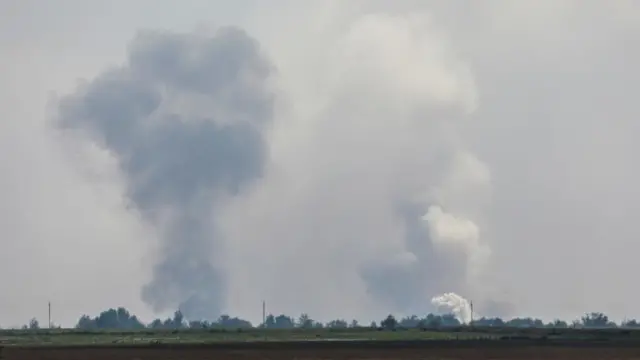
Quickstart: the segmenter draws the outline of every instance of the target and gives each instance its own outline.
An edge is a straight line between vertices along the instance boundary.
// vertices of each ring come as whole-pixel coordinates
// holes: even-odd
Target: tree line
[[[227,315],[222,315],[215,321],[188,321],[180,311],[176,311],[172,316],[165,319],[155,319],[149,323],[145,323],[122,307],[105,310],[93,318],[88,315],[81,316],[76,325],[75,329],[84,330],[124,329],[130,330],[143,329],[255,329],[292,329],[296,328],[307,329],[320,329],[324,328],[333,329],[362,328],[389,329],[404,328],[425,328],[458,327],[464,325],[452,314],[431,314],[421,317],[415,315],[397,318],[391,314],[378,322],[374,321],[368,324],[361,324],[356,320],[335,319],[325,323],[313,320],[308,314],[302,314],[296,318],[283,314],[277,315],[269,314],[263,323],[254,326],[250,321]],[[640,328],[640,323],[635,320],[626,320],[618,324],[610,320],[607,315],[597,312],[591,312],[570,323],[560,320],[545,323],[541,319],[529,318],[515,318],[506,320],[496,317],[491,318],[485,317],[474,320],[470,325],[482,327],[523,327],[546,328]],[[23,326],[23,329],[41,329],[38,319],[33,318],[28,324]]]

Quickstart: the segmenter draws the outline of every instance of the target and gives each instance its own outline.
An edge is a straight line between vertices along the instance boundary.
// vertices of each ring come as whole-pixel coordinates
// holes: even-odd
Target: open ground
[[[6,331],[1,334],[2,346],[1,355],[3,359],[30,359],[69,360],[81,359],[140,360],[156,359],[167,360],[241,359],[252,360],[291,359],[323,360],[338,359],[419,359],[425,360],[476,359],[640,359],[640,331],[623,330],[533,329],[516,330],[510,329],[453,329],[443,330],[353,331],[308,330],[266,331],[226,331],[214,330],[150,332],[146,331],[126,332],[81,332],[68,330],[31,332],[23,331]]]

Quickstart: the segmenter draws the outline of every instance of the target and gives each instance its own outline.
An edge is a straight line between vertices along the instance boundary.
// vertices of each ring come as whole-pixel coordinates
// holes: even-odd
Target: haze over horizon
[[[640,318],[636,305],[640,292],[633,282],[640,236],[634,220],[640,212],[640,168],[632,159],[640,150],[640,111],[636,105],[640,70],[640,3],[630,0],[548,0],[534,1],[406,0],[222,1],[188,0],[80,1],[0,0],[0,208],[0,283],[0,326],[23,324],[33,317],[46,319],[48,300],[54,304],[54,322],[71,327],[82,314],[95,315],[107,308],[124,306],[145,321],[181,309],[192,317],[214,318],[223,312],[258,322],[263,298],[272,313],[305,314],[323,322],[336,318],[378,320],[385,314],[408,315],[435,311],[431,298],[451,291],[474,300],[479,313],[491,316],[576,319],[586,312],[605,312],[611,319]]]

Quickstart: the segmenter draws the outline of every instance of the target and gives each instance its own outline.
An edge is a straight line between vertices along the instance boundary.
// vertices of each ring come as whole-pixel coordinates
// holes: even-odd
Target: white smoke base
[[[467,299],[453,292],[449,292],[432,298],[431,302],[439,311],[453,314],[461,322],[467,324],[471,322],[472,318],[472,309],[471,302]]]

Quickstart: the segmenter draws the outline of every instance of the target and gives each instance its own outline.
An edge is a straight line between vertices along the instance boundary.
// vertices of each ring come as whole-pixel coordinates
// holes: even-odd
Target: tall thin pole
[[[267,330],[266,317],[266,302],[267,301],[263,300],[262,305],[262,310],[263,324],[262,324],[264,335],[264,341],[268,340],[267,339],[267,335],[266,328]]]
[[[470,325],[474,324],[473,323],[473,318],[474,312],[473,303],[474,302],[470,301],[470,309],[471,313],[470,316],[471,314]]]
[[[262,323],[264,328],[266,328],[266,303],[263,299],[262,306],[262,318],[263,322]]]
[[[51,319],[51,302],[48,302],[48,327],[50,330],[52,326]]]

